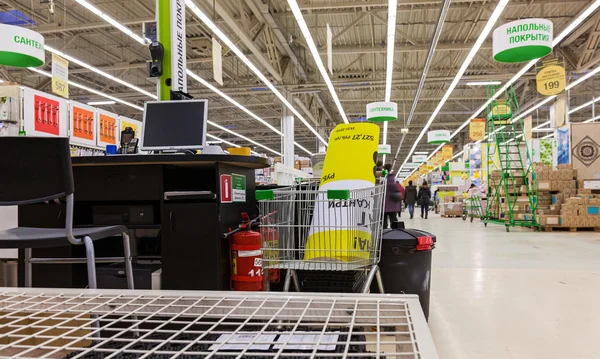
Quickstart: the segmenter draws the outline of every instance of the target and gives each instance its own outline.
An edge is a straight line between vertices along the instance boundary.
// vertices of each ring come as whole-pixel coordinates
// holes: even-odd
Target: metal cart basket
[[[260,214],[262,216],[261,227],[263,254],[263,268],[266,276],[270,269],[287,269],[283,290],[288,290],[292,279],[296,290],[300,288],[296,271],[342,271],[365,270],[367,275],[361,292],[367,292],[373,279],[377,278],[380,291],[384,292],[378,269],[383,221],[383,202],[385,195],[385,185],[378,184],[370,188],[347,190],[318,190],[318,182],[308,182],[276,190],[257,191],[257,197]]]
[[[53,289],[2,288],[0,292],[0,357],[22,358],[81,359],[111,358],[118,359],[197,359],[322,358],[340,359],[347,358],[393,358],[434,359],[438,358],[427,324],[416,295],[387,295],[296,293],[170,291]]]
[[[476,195],[472,195],[464,199],[464,207],[462,220],[466,220],[469,216],[472,223],[474,218],[479,218],[483,220],[485,215],[484,214],[481,200],[480,196]]]

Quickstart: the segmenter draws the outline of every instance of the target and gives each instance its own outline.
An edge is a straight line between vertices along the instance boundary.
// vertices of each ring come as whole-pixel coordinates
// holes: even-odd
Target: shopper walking
[[[414,215],[414,208],[417,201],[418,193],[417,195],[417,190],[416,186],[414,186],[412,181],[409,181],[408,186],[405,187],[404,199],[406,206],[408,209],[411,220],[412,219]]]
[[[398,180],[397,182],[396,180],[396,185],[399,187],[401,195],[402,201],[405,197],[405,189]],[[400,202],[400,210],[398,213],[398,217],[401,218],[401,214],[403,209],[402,206],[402,202]]]
[[[421,202],[421,218],[423,218],[427,219],[428,217],[429,206],[431,198],[431,190],[426,180],[424,180],[422,186],[420,186],[418,194],[418,198]]]
[[[391,225],[391,223],[397,221],[397,214],[401,208],[402,196],[401,192],[400,187],[396,184],[394,176],[392,172],[392,164],[386,164],[384,169],[388,171],[386,182],[386,192],[384,208],[384,228],[389,228]]]

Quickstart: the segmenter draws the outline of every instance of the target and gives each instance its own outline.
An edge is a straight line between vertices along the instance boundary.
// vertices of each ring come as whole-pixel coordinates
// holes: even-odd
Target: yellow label
[[[471,119],[469,132],[471,141],[477,141],[481,140],[482,142],[485,138],[486,126],[486,119],[476,118],[472,120]]]
[[[56,94],[65,98],[69,98],[68,77],[68,61],[57,55],[53,53],[52,58],[52,92]]]
[[[362,259],[368,259],[371,242],[371,235],[368,231],[340,229],[333,229],[315,233],[307,240],[304,256],[304,260],[337,260],[345,262],[351,262]]]
[[[321,186],[331,182],[343,180],[364,180],[375,183],[375,172],[380,129],[377,125],[369,123],[356,123],[354,124],[344,124],[336,126],[331,135],[329,140],[329,144],[323,168],[321,180]]]
[[[547,66],[539,70],[536,76],[537,91],[541,94],[546,96],[550,96],[555,95],[562,93],[565,89],[566,85],[566,75],[564,67],[558,64]]]
[[[442,148],[442,161],[444,162],[448,160],[451,160],[453,155],[453,146],[451,145],[447,145]]]

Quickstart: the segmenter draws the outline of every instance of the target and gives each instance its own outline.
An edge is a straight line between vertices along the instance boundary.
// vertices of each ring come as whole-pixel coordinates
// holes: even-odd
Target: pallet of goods
[[[541,164],[535,165],[539,189],[537,214],[539,222],[545,231],[562,230],[574,231],[583,230],[589,230],[600,231],[600,196],[592,194],[592,190],[583,188],[577,179],[577,170],[573,170],[571,165],[559,165],[555,171],[551,167]]]

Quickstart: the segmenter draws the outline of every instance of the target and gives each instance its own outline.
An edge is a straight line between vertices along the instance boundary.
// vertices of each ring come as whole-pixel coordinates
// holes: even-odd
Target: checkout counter
[[[122,224],[128,226],[134,242],[136,232],[151,232],[158,233],[162,271],[161,288],[176,290],[229,290],[229,244],[221,235],[240,224],[242,212],[246,212],[252,217],[257,215],[255,196],[255,169],[268,167],[267,158],[230,155],[198,155],[164,154],[160,155],[123,155],[92,157],[76,157],[72,158],[75,186],[75,206],[74,225],[103,225]],[[87,284],[87,274],[85,264],[34,264],[33,287],[84,288]],[[23,226],[56,228],[64,226],[65,204],[52,203],[20,206],[18,210],[19,225]],[[34,257],[85,257],[84,246],[33,249]],[[122,242],[116,238],[95,241],[96,256],[122,256]],[[23,279],[22,250],[19,254],[19,278]],[[132,243],[134,264],[137,260],[137,243]]]

